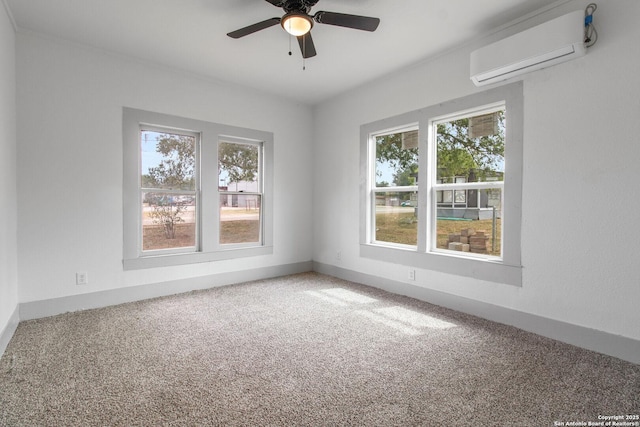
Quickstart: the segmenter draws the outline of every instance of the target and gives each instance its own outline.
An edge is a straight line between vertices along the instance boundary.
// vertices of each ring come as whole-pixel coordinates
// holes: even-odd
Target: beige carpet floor
[[[415,300],[314,273],[301,274],[21,322],[0,362],[0,426],[481,426],[553,426],[557,422],[595,422],[599,417],[640,413],[640,366]]]

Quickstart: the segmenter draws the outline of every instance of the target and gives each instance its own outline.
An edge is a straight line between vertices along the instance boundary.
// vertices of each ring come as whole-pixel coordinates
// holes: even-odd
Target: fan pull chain
[[[302,38],[303,44],[302,42],[303,50],[302,48],[303,56],[302,67],[303,71],[306,70],[306,62],[305,64],[306,58],[306,38],[305,36],[301,36],[304,38]]]
[[[302,36],[302,71],[306,70],[306,37]],[[292,54],[292,50],[291,46],[292,42],[292,37],[290,34],[289,39],[289,51],[288,53],[290,57]]]

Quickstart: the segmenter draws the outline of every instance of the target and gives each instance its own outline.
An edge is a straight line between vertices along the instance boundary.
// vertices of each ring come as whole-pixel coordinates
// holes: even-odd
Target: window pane
[[[504,109],[490,113],[437,123],[436,127],[437,157],[436,180],[441,183],[500,181],[504,180],[504,162],[505,120]],[[456,194],[456,203],[461,201]]]
[[[375,241],[403,244],[417,246],[417,192],[381,192],[375,194],[375,232],[373,237]]]
[[[436,183],[452,183],[504,181],[505,114],[504,109],[492,112],[436,123],[437,158],[436,163]],[[501,223],[502,211],[500,190],[471,190],[446,190],[436,192],[437,210],[436,239],[438,249],[476,253],[494,256],[501,256]]]
[[[261,196],[238,193],[225,193],[220,196],[221,201],[220,206],[220,244],[245,243],[259,243],[261,234],[260,220]]]
[[[254,144],[220,142],[218,152],[218,160],[219,186],[220,190],[225,191],[260,192],[259,181],[259,146]]]
[[[418,130],[402,132],[377,136],[376,143],[375,187],[400,186],[410,186],[417,185],[418,181]]]
[[[475,197],[478,207],[473,208],[459,209],[438,206],[438,217],[436,226],[437,244],[438,249],[484,254],[495,256],[501,256],[501,224],[502,218],[501,189],[485,189],[481,190],[465,190],[469,196]]]
[[[187,193],[181,194],[157,192],[142,192],[142,245],[143,251],[162,249],[196,247],[196,204],[195,193]]]
[[[141,131],[141,182],[142,188],[195,190],[195,160],[196,138],[192,136],[169,133],[162,133],[151,131]]]
[[[468,202],[468,197],[471,190],[441,190],[437,192],[437,199],[438,207],[448,207],[465,208],[469,205]]]

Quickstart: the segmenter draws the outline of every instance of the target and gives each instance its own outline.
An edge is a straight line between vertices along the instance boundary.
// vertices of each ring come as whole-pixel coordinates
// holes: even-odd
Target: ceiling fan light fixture
[[[308,33],[311,29],[313,25],[313,21],[308,15],[298,12],[290,12],[283,17],[281,21],[281,26],[290,34],[297,37],[302,36]]]

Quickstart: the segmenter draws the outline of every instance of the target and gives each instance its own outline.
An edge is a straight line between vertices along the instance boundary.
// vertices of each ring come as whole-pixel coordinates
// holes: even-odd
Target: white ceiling
[[[239,39],[230,39],[226,33],[269,18],[281,16],[284,11],[263,0],[5,0],[20,31],[32,31],[181,69],[216,79],[279,94],[306,104],[314,104],[368,81],[423,60],[492,31],[497,27],[550,4],[556,4],[557,0],[320,0],[310,13],[322,10],[378,17],[382,21],[374,33],[316,23],[312,33],[318,55],[307,60],[305,69],[296,39],[291,40],[292,56],[288,56],[290,37],[278,25]]]

